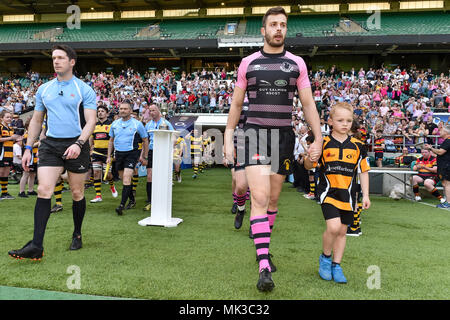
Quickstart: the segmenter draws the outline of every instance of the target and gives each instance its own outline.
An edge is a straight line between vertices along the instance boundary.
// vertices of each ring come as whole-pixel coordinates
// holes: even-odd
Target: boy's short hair
[[[330,111],[329,116],[332,118],[337,109],[345,109],[353,113],[354,111],[353,106],[348,103],[344,102],[340,102],[332,106],[332,107]]]

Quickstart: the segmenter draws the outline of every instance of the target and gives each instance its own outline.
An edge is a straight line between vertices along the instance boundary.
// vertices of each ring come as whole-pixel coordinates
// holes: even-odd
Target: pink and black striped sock
[[[236,203],[238,207],[238,210],[241,211],[245,209],[246,195],[247,194],[240,195],[236,194]]]
[[[270,232],[269,219],[267,215],[261,216],[255,216],[250,218],[250,222],[252,233],[254,238],[254,242],[259,263],[259,272],[267,268],[270,272],[271,270],[268,259],[269,259],[269,251],[270,237],[271,233]]]
[[[232,196],[233,194],[233,202],[236,203],[237,203],[237,197],[236,193],[233,192]]]
[[[272,210],[267,210],[268,219],[269,219],[270,230],[272,233],[272,231],[274,224],[275,221],[277,216],[278,210],[270,211]]]
[[[250,190],[251,189],[247,188],[246,196],[246,200],[250,200]]]

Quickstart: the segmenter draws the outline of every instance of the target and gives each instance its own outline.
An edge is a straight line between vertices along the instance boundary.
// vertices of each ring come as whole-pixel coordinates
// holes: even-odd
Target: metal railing
[[[421,137],[419,137],[424,139],[424,142],[410,144],[406,144],[406,137],[403,135],[382,135],[382,136],[386,141],[386,137],[387,138],[393,142],[400,140],[395,138],[401,138],[402,142],[400,143],[396,143],[390,144],[395,146],[396,147],[396,151],[390,151],[386,150],[386,143],[384,143],[385,145],[383,152],[387,152],[396,153],[402,152],[402,148],[407,147],[414,147],[416,150],[419,145],[418,149],[425,144],[427,144],[429,139],[431,138],[433,142],[430,144],[437,148],[439,147],[438,139],[441,137],[437,135],[429,135]],[[372,152],[374,151],[375,143],[374,135],[372,134],[371,133],[370,138],[371,144],[370,142]],[[417,138],[416,135],[415,138]]]

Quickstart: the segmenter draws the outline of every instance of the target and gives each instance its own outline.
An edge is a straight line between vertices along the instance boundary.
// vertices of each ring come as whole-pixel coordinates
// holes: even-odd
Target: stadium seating
[[[289,17],[288,24],[288,30],[287,37],[295,37],[301,33],[305,37],[320,37],[324,36],[324,31],[329,31],[333,30],[334,26],[339,23],[339,15],[305,15],[303,16],[293,16]],[[247,20],[247,24],[246,35],[259,35],[262,22],[262,18],[251,18]]]
[[[153,23],[150,21],[134,21],[126,22],[120,21],[122,22],[82,22],[82,28],[78,29],[71,29],[65,28],[63,34],[57,38],[60,41],[69,41],[73,42],[88,41],[108,41],[131,40],[135,39],[134,37],[141,29]]]
[[[9,24],[0,26],[0,41],[3,43],[31,42],[38,41],[43,41],[41,40],[34,40],[33,35],[39,32],[53,28],[59,27],[63,27],[65,25],[60,23],[58,24],[13,24],[9,25]]]
[[[82,22],[82,28],[69,30],[64,23],[22,24],[6,24],[0,25],[0,42],[5,43],[13,43],[43,41],[65,41],[69,42],[92,41],[112,41],[146,39],[216,39],[222,34],[226,24],[231,19],[219,18],[204,18],[202,19],[171,19],[159,21],[151,20],[98,22]],[[317,15],[290,15],[289,20],[289,25],[287,37],[295,37],[300,35],[306,37],[322,37],[334,34],[342,36],[351,35],[388,35],[423,34],[450,34],[450,13],[438,12],[389,13],[382,12],[379,28],[372,28],[368,20],[371,14],[346,14],[342,16],[325,14]],[[244,20],[245,28],[245,35],[252,36],[260,36],[261,17],[251,17]],[[366,30],[359,32],[345,32],[336,28],[343,17],[346,17],[357,23]],[[36,33],[58,27],[64,28],[64,32],[51,39],[43,39],[39,40],[33,39]],[[137,35],[144,27],[158,24],[159,32],[151,33],[151,36],[138,37]],[[231,20],[237,22],[236,18]]]
[[[366,22],[371,14],[347,14],[346,17],[359,24],[366,29],[364,32],[338,33],[339,36],[352,35],[387,35],[422,34],[450,34],[450,13],[436,12],[420,12],[416,13],[381,13],[380,18],[380,28],[371,29]],[[288,37],[295,37],[300,33],[305,37],[321,37],[334,31],[340,20],[340,15],[303,15],[301,16],[290,16],[288,24]],[[261,26],[261,18],[248,18],[247,23],[246,35],[259,35]]]
[[[349,18],[354,21],[357,22],[367,30],[361,34],[368,35],[395,35],[418,34],[450,34],[450,13],[434,12],[419,12],[417,13],[381,13],[380,18],[380,28],[372,28],[367,25],[367,20],[370,14],[350,14]]]
[[[219,30],[223,30],[227,21],[226,19],[187,19],[185,20],[166,20],[162,21],[159,25],[160,29],[160,36],[165,38],[174,39],[198,39],[196,38],[210,39],[217,38],[217,34]]]

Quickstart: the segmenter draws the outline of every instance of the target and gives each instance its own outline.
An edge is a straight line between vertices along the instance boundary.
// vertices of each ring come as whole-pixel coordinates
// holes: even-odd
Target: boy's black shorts
[[[75,143],[79,138],[56,138],[48,137],[40,141],[39,152],[38,167],[63,167],[68,171],[75,173],[85,173],[89,170],[90,164],[90,150],[89,143],[85,143],[82,148],[79,156],[75,159],[68,159],[70,160],[63,159],[63,155],[69,146]]]
[[[322,210],[325,220],[328,220],[334,218],[339,218],[341,219],[341,223],[345,225],[350,225],[353,223],[354,217],[354,212],[350,211],[341,210],[330,204],[326,203],[321,205]]]

